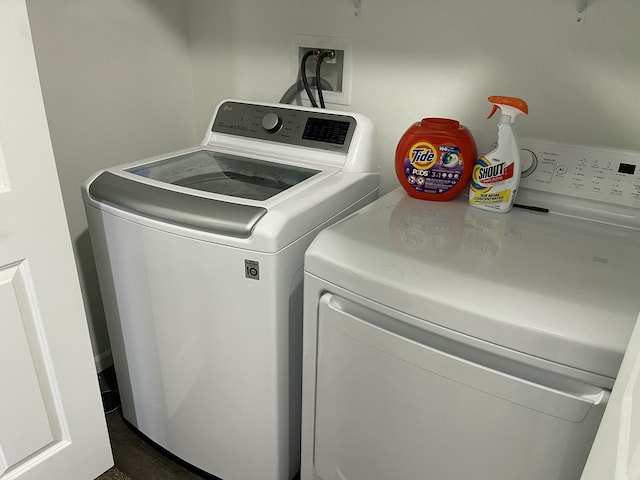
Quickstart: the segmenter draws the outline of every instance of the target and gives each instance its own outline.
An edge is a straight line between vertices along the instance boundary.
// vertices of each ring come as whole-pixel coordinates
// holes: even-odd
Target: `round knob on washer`
[[[274,133],[278,131],[282,125],[282,118],[275,113],[271,112],[265,114],[262,120],[262,126],[264,130],[270,133]]]

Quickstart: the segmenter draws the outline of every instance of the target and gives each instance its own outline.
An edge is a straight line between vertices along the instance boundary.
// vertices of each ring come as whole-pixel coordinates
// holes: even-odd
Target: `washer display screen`
[[[629,174],[633,175],[635,172],[636,165],[625,163],[620,163],[619,165],[618,172],[620,173]]]
[[[311,140],[340,145],[344,145],[345,139],[346,139],[350,124],[349,122],[332,120],[314,117],[310,117],[306,123],[302,138],[305,140]]]

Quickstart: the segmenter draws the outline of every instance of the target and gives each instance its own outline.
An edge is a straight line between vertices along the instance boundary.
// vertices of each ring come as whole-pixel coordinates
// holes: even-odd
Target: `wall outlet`
[[[315,36],[294,36],[292,44],[292,58],[291,62],[292,72],[291,76],[294,82],[300,78],[300,70],[302,58],[307,51],[316,49],[322,52],[328,50],[335,51],[334,59],[324,58],[321,68],[321,77],[329,83],[333,90],[323,89],[323,97],[326,104],[349,105],[351,92],[352,60],[352,40],[345,38]],[[316,73],[317,57],[309,57],[306,63],[307,79],[315,78]],[[300,95],[304,105],[309,105],[310,103],[304,90]],[[317,100],[316,88],[312,88]]]

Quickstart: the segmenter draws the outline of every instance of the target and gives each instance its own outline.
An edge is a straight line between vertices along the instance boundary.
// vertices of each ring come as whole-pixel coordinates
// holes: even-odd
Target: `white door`
[[[640,480],[640,316],[639,316],[622,364],[608,405],[603,418],[582,476],[582,480]]]
[[[113,464],[80,293],[44,109],[33,50],[25,0],[0,0],[0,480],[93,479]]]

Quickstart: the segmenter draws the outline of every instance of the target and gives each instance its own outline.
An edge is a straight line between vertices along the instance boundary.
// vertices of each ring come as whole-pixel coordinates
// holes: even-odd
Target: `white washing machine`
[[[402,189],[395,190],[318,235],[305,255],[302,463],[301,480],[579,480],[640,308],[640,153],[586,148],[525,140],[523,152],[530,162],[516,202],[530,208],[499,214],[469,207],[465,196],[451,202],[428,202],[409,198]]]
[[[202,471],[226,480],[288,480],[297,473],[300,460],[300,439],[303,253],[316,234],[323,228],[376,199],[379,173],[372,159],[372,123],[362,115],[271,104],[225,101],[217,107],[203,143],[198,147],[98,172],[82,188],[100,282],[124,418],[153,442]]]

